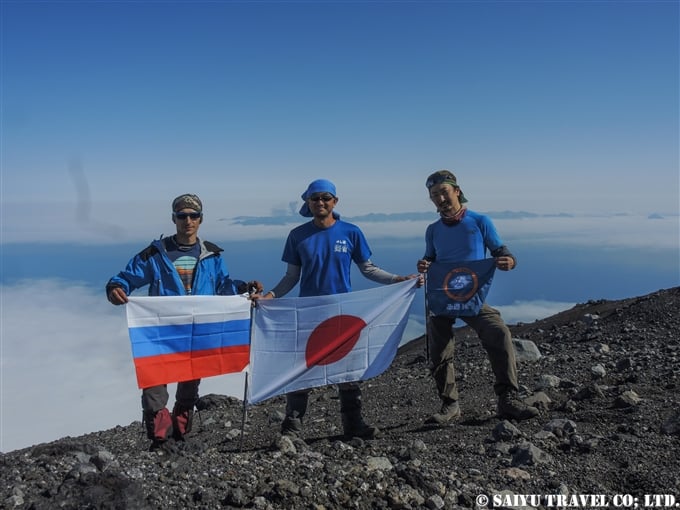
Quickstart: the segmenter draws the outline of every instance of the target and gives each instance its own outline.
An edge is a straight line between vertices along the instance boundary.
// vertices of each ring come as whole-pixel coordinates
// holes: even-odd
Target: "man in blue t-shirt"
[[[426,182],[429,196],[440,215],[440,219],[427,227],[425,255],[417,264],[418,273],[426,273],[431,262],[458,262],[485,259],[487,250],[495,260],[496,268],[508,272],[516,267],[516,259],[502,242],[490,218],[486,216],[467,209],[464,205],[467,201],[453,174],[446,170],[440,170],[430,175]],[[503,418],[522,420],[531,418],[539,414],[537,409],[524,403],[517,397],[518,387],[515,353],[510,332],[497,310],[484,303],[477,315],[459,317],[469,326],[475,330],[487,352],[496,379],[494,390],[498,397],[498,415]],[[432,363],[432,372],[442,404],[440,410],[427,419],[427,423],[441,424],[461,418],[454,368],[454,337],[453,332],[454,316],[427,316],[429,350]]]
[[[361,230],[356,225],[343,221],[334,209],[338,201],[335,185],[328,180],[318,179],[311,183],[302,195],[304,202],[299,214],[314,219],[295,228],[289,233],[281,260],[287,263],[287,271],[279,283],[271,290],[262,296],[253,295],[253,299],[270,299],[285,295],[300,281],[300,297],[328,295],[351,292],[350,272],[351,264],[355,263],[366,278],[385,285],[419,277],[415,275],[401,276],[384,271],[370,261],[371,251]],[[346,437],[374,438],[380,431],[364,422],[361,413],[361,390],[358,382],[338,384],[343,431]],[[302,433],[302,420],[307,410],[309,389],[287,394],[285,417],[280,432],[285,435],[298,436]]]

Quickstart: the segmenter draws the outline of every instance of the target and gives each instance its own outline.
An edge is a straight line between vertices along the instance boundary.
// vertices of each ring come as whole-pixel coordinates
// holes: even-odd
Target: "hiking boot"
[[[439,412],[434,414],[425,420],[425,424],[444,424],[451,421],[456,420],[461,417],[461,410],[458,401],[449,401],[443,403]]]
[[[294,392],[286,394],[286,402],[285,417],[281,425],[281,434],[286,436],[297,437],[301,437],[303,430],[303,418],[306,413],[308,402],[309,392]]]
[[[499,395],[498,400],[497,413],[500,418],[509,419],[513,419],[518,421],[530,419],[538,415],[539,411],[537,408],[527,405],[520,399],[515,391],[509,391]]]
[[[282,422],[281,427],[281,435],[292,437],[301,437],[303,430],[302,419],[290,416],[286,416]]]
[[[156,412],[144,411],[143,420],[145,424],[147,433],[147,437],[153,441],[152,446],[161,444],[166,441],[168,437],[172,434],[173,422],[170,413],[166,407]]]
[[[348,438],[357,437],[364,439],[374,439],[380,436],[380,431],[377,427],[367,424],[362,417],[360,411],[355,410],[348,412],[342,412],[341,415],[344,436]]]
[[[358,437],[364,439],[374,439],[380,435],[379,429],[364,422],[361,412],[362,406],[361,389],[358,386],[354,387],[343,387],[339,388],[339,393],[341,418],[344,434],[346,438]]]
[[[162,452],[166,454],[177,454],[178,452],[177,444],[174,440],[168,439],[170,440],[153,440],[149,448],[149,452]]]
[[[192,428],[193,416],[194,412],[193,408],[189,409],[183,409],[176,404],[172,413],[173,437],[177,440],[183,440],[185,435],[190,432]]]

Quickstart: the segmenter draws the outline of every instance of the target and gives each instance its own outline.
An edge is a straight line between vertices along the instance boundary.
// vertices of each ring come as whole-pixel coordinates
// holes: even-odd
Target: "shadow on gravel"
[[[471,416],[464,419],[458,422],[460,425],[469,426],[480,426],[485,425],[498,420],[498,418],[494,417]]]
[[[404,432],[413,434],[416,433],[426,432],[439,429],[448,429],[462,426],[467,427],[479,427],[490,423],[497,420],[493,417],[471,417],[463,419],[451,421],[451,422],[443,424],[428,423],[424,423],[417,427],[404,430]]]

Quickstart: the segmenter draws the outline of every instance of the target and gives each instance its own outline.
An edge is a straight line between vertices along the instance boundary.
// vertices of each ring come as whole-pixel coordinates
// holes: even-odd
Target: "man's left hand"
[[[410,274],[412,275],[402,276],[398,276],[394,279],[395,283],[401,282],[412,279],[417,278],[417,280],[416,287],[420,287],[425,284],[424,283],[424,276],[421,274]]]
[[[496,257],[496,267],[501,270],[506,271],[511,270],[515,268],[515,261],[512,257],[506,256]]]

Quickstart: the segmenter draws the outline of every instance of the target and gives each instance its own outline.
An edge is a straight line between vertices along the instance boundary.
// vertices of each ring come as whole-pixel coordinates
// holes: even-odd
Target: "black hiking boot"
[[[294,392],[286,395],[286,408],[285,417],[281,425],[281,434],[286,436],[297,437],[301,437],[303,432],[303,418],[306,413],[308,402],[309,392]]]
[[[340,389],[339,393],[341,408],[341,419],[345,438],[358,437],[364,439],[374,439],[380,436],[380,431],[377,427],[367,424],[363,419],[361,412],[362,407],[361,390],[358,388]]]
[[[449,401],[443,402],[439,412],[432,415],[425,420],[425,424],[436,424],[440,425],[457,420],[461,417],[461,410],[458,401]]]
[[[380,431],[377,427],[367,424],[363,419],[359,410],[353,410],[355,411],[343,412],[341,414],[344,437],[349,438],[358,437],[364,439],[377,439],[380,435]]]
[[[525,404],[518,396],[516,391],[508,391],[498,396],[498,401],[497,412],[499,417],[505,419],[513,419],[518,421],[530,419],[538,415],[540,411],[536,408]]]

